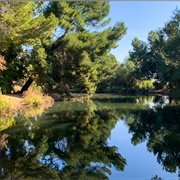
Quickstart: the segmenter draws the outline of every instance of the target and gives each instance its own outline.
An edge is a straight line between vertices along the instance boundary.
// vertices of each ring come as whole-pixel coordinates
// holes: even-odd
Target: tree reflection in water
[[[132,143],[135,145],[147,140],[147,149],[157,155],[157,159],[167,171],[174,172],[179,168],[179,146],[180,142],[179,133],[179,128],[180,115],[179,106],[159,106],[163,101],[159,102],[157,107],[150,108],[153,101],[157,101],[157,99],[150,97],[146,98],[132,98],[128,97],[127,101],[123,98],[115,99],[108,99],[108,103],[100,99],[93,102],[64,102],[55,104],[53,107],[37,118],[30,118],[22,116],[14,118],[15,124],[1,127],[0,136],[1,142],[7,142],[0,148],[0,168],[2,172],[0,176],[3,179],[7,178],[16,179],[43,179],[108,179],[107,175],[111,173],[111,167],[113,166],[119,171],[123,171],[127,161],[121,155],[117,147],[108,145],[107,141],[111,134],[111,130],[115,127],[117,122],[121,119],[125,120],[129,128],[129,132],[132,133]]]
[[[160,108],[145,110],[136,111],[132,112],[134,119],[135,120],[128,123],[129,128],[129,132],[133,134],[132,139],[132,143],[135,145],[145,141],[147,142],[147,147],[149,151],[154,153],[157,157],[157,161],[161,164],[166,171],[171,172],[176,172],[179,167],[180,169],[180,107],[178,106],[170,105],[172,106],[166,106],[162,108]]]
[[[119,118],[118,114],[111,111],[102,111],[97,113],[96,106],[92,101],[87,103],[61,103],[60,106],[56,106],[51,110],[48,111],[36,121],[34,118],[24,119],[22,117],[16,121],[16,125],[0,132],[10,134],[7,150],[1,151],[1,168],[3,167],[5,171],[4,177],[12,176],[11,178],[31,178],[36,177],[42,179],[45,177],[49,179],[55,178],[64,179],[80,179],[84,178],[89,179],[107,179],[107,173],[111,174],[110,167],[113,166],[118,170],[123,170],[126,163],[125,159],[120,154],[115,146],[110,147],[106,142],[111,132]],[[76,111],[72,110],[75,105]]]

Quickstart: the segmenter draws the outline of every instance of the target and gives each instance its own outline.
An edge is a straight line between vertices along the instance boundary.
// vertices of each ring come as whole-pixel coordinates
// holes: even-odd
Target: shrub
[[[51,106],[54,102],[54,101],[50,96],[44,95],[40,87],[36,86],[35,86],[32,88],[27,90],[29,91],[25,91],[23,95],[25,102],[25,104],[32,106],[44,106],[44,108],[47,108]]]
[[[147,90],[154,89],[153,81],[151,80],[136,80],[136,85],[135,85],[137,89],[143,90]]]
[[[27,105],[36,106],[37,106],[43,103],[43,95],[40,91],[36,90],[27,90],[29,91],[25,91],[23,95],[25,102]]]

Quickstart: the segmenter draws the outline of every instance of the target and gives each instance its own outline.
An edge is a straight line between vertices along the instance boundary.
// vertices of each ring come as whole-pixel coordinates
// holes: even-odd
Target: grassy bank
[[[10,116],[16,112],[20,110],[26,111],[28,109],[37,107],[37,108],[41,107],[41,109],[46,109],[51,106],[54,102],[54,100],[49,96],[45,95],[41,92],[37,90],[33,90],[31,89],[27,91],[22,95],[18,94],[10,94],[6,95],[0,94],[0,115],[3,116]]]
[[[16,108],[16,106],[14,106],[15,101],[9,97],[5,96],[1,94],[0,95],[0,114],[1,116],[5,116],[8,115],[6,116],[13,114],[11,113],[15,112]]]

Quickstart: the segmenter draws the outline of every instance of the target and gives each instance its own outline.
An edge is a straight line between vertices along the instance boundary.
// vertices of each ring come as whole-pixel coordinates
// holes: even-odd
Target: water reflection
[[[147,145],[148,151],[153,152],[156,156],[157,154],[157,160],[167,171],[171,172],[175,172],[177,171],[177,167],[180,167],[180,108],[179,106],[175,106],[171,105],[173,106],[166,106],[163,108],[156,108],[156,110],[153,109],[137,111],[132,112],[134,120],[128,121],[129,131],[133,135],[132,138],[132,143],[135,145],[145,141],[147,142]]]
[[[114,98],[106,97],[106,102],[103,98],[97,97],[94,101],[81,103],[82,102],[62,102],[55,105],[43,114],[39,116],[34,109],[30,111],[34,113],[24,114],[20,113],[6,123],[0,125],[0,178],[23,179],[32,179],[36,176],[36,179],[108,179],[108,174],[111,174],[111,167],[115,167],[117,171],[123,171],[126,164],[125,158],[120,155],[121,150],[114,146],[110,146],[107,142],[112,130],[116,125],[119,120],[125,121],[132,136],[132,143],[136,145],[144,141],[147,141],[147,149],[157,155],[158,162],[169,172],[175,172],[180,166],[180,145],[180,128],[179,124],[180,118],[180,106],[176,105],[178,103],[172,103],[169,107],[167,99],[151,97],[146,98],[144,97],[120,97]]]

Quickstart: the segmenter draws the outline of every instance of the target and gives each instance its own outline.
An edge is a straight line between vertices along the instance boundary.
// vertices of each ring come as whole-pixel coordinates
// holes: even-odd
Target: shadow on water
[[[117,97],[105,99],[101,97],[97,98],[89,102],[63,102],[57,103],[51,108],[43,113],[35,113],[36,111],[31,109],[31,113],[27,114],[17,113],[15,117],[5,119],[1,118],[0,131],[0,179],[32,179],[36,176],[36,179],[108,179],[108,174],[111,175],[111,167],[115,167],[116,171],[123,171],[126,165],[126,157],[122,157],[117,147],[108,145],[107,141],[111,134],[112,129],[115,128],[117,123],[120,119],[125,121],[129,129],[129,133],[132,134],[132,143],[135,145],[145,141],[147,145],[147,150],[157,155],[157,160],[167,172],[176,172],[180,166],[180,107],[177,102],[173,101],[169,105],[168,97],[157,98],[152,96],[147,97]]]

